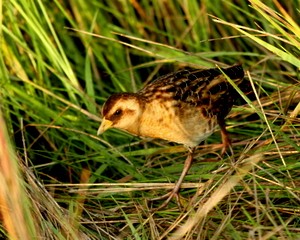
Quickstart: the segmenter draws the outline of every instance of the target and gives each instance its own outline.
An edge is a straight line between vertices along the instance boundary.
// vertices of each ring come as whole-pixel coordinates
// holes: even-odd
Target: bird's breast
[[[197,107],[183,104],[179,106],[175,101],[154,101],[146,106],[144,111],[141,116],[139,121],[136,125],[136,135],[154,138],[158,138],[173,142],[179,143],[191,147],[197,146],[201,142],[207,138],[214,131],[216,124],[216,118],[212,116],[208,117],[203,115],[202,111]]]

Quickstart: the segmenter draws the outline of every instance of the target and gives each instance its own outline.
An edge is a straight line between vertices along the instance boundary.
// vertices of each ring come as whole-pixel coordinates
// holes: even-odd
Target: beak
[[[113,123],[112,121],[105,119],[105,116],[102,120],[102,122],[99,128],[98,127],[97,135],[99,135],[103,133],[107,130],[112,127]]]

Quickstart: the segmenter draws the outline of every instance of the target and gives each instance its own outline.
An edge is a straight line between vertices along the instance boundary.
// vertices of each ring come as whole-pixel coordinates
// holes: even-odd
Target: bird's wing
[[[214,108],[217,103],[227,102],[227,104],[231,105],[234,89],[228,81],[222,72],[223,72],[238,84],[244,78],[244,72],[241,65],[237,65],[232,67],[220,70],[217,68],[205,70],[183,70],[160,77],[149,84],[139,91],[138,94],[142,96],[147,100],[151,101],[153,99],[160,99],[164,100],[171,99],[175,100],[179,102],[186,103],[195,106],[206,105],[209,107]]]

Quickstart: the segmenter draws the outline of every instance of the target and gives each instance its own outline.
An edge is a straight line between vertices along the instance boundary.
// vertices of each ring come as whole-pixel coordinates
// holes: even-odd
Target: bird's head
[[[142,105],[137,94],[131,93],[118,93],[109,97],[103,106],[102,111],[102,115],[103,117],[102,122],[98,130],[97,135],[101,134],[110,128],[116,128],[128,131],[136,124],[141,114],[142,110]]]

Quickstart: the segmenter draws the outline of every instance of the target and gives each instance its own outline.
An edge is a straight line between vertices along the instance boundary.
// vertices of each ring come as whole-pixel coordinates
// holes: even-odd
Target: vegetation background
[[[79,1],[1,0],[0,85],[1,109],[0,132],[0,197],[1,237],[13,239],[258,239],[300,239],[300,130],[299,113],[300,89],[299,82],[300,54],[299,1],[259,0],[241,1],[213,0],[149,1],[145,0]],[[112,130],[99,137],[95,136],[101,119],[100,113],[101,105],[111,93],[126,91],[135,91],[158,76],[185,67],[205,68],[230,65],[242,63],[254,93],[249,97],[242,94],[240,104],[234,107],[227,120],[229,132],[233,142],[233,155],[220,157],[220,137],[218,131],[199,147],[195,160],[181,191],[181,210],[173,200],[164,210],[151,212],[160,202],[149,203],[145,200],[164,194],[170,190],[180,174],[187,151],[181,146],[157,140],[140,139],[120,131]]]

